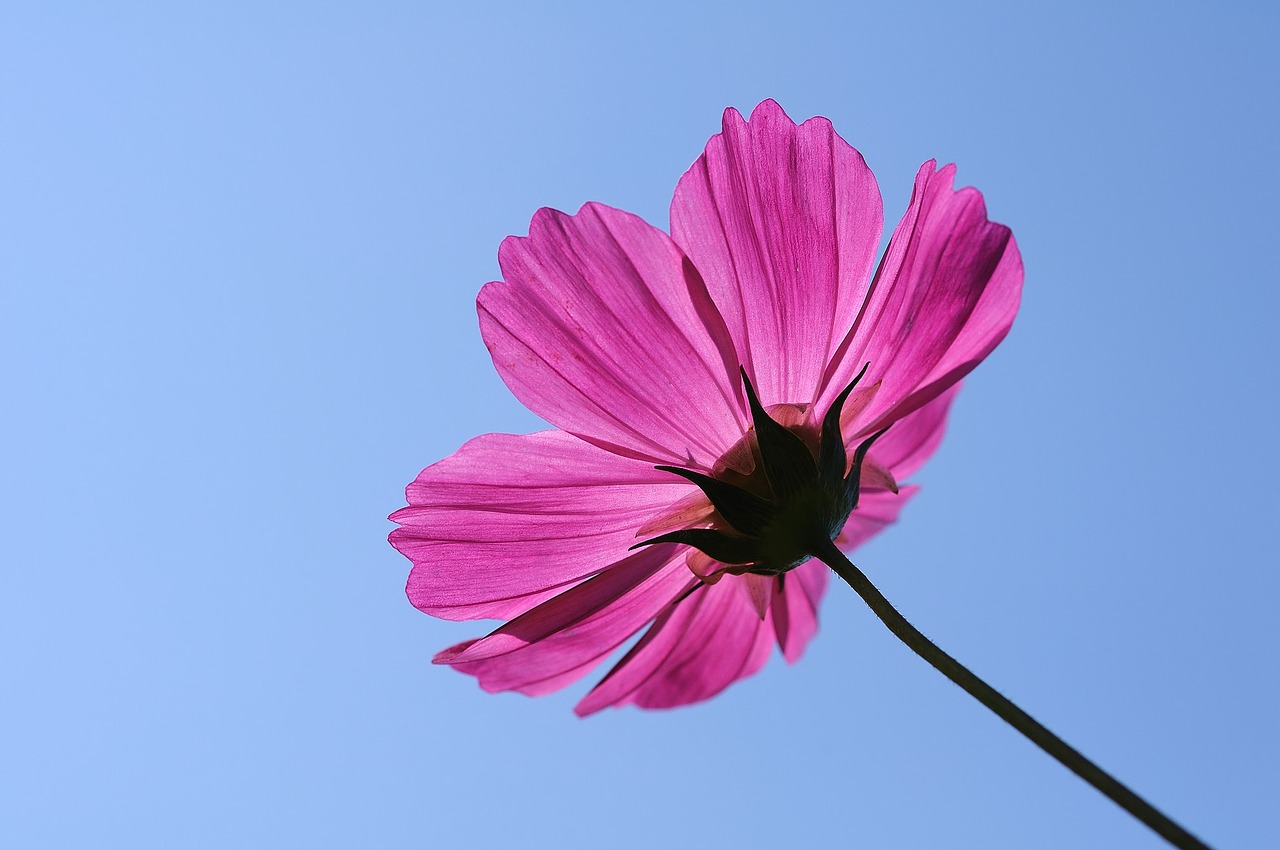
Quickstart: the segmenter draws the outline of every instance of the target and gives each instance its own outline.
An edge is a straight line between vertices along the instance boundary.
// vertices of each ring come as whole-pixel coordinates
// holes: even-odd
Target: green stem
[[[852,587],[886,626],[913,651],[1050,755],[1180,850],[1210,850],[1205,844],[1051,732],[928,639],[905,619],[858,568],[830,541],[825,541],[814,554]]]

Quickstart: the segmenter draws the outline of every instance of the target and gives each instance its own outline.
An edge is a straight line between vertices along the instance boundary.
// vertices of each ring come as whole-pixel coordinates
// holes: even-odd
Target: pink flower
[[[504,280],[486,285],[477,298],[481,331],[499,373],[517,398],[558,429],[527,435],[484,434],[421,473],[407,489],[409,506],[396,512],[390,542],[414,563],[406,591],[416,608],[449,620],[508,619],[492,634],[442,650],[434,660],[475,676],[485,690],[545,694],[579,679],[644,628],[644,634],[575,709],[582,716],[613,704],[663,708],[704,700],[763,667],[776,641],[788,662],[797,660],[814,634],[828,568],[793,546],[809,516],[847,552],[892,523],[917,487],[899,484],[936,450],[957,385],[1006,335],[1019,305],[1022,276],[1021,259],[1009,229],[987,220],[982,196],[972,188],[952,190],[954,167],[925,163],[917,174],[910,204],[872,276],[884,221],[878,185],[861,157],[821,117],[796,125],[769,99],[746,119],[726,109],[721,132],[679,182],[671,205],[671,236],[627,213],[591,202],[573,216],[545,208],[534,215],[528,237],[508,237],[498,252]],[[788,504],[771,440],[808,472]]]

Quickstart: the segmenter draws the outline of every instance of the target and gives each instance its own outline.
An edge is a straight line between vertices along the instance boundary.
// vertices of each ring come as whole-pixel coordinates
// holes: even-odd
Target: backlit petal
[[[920,488],[915,485],[903,485],[897,494],[887,490],[869,491],[861,494],[858,507],[853,511],[840,534],[835,541],[841,550],[849,553],[895,522],[901,510],[909,500]]]
[[[485,285],[478,298],[481,331],[501,378],[526,406],[555,425],[610,450],[654,463],[707,467],[742,434],[748,422],[740,402],[737,354],[696,270],[667,235],[633,215],[598,204],[588,204],[573,216],[544,208],[533,217],[528,237],[511,237],[504,241],[498,255],[505,280]]]
[[[642,462],[619,457],[562,432],[548,431],[529,435],[489,434],[473,439],[448,458],[424,470],[407,489],[408,505],[390,517],[403,526],[390,534],[391,542],[414,563],[406,591],[416,608],[446,619],[507,618],[520,613],[626,556],[638,528],[662,508],[679,500],[695,488]]]
[[[639,552],[513,620],[483,639],[472,641],[438,654],[434,662],[449,664],[459,671],[476,676],[486,691],[516,690],[529,695],[547,694],[578,679],[649,622],[696,581],[682,565],[672,563],[678,554],[673,547],[658,546]]]
[[[860,154],[836,135],[828,120],[817,117],[796,126],[776,102],[767,99],[754,110],[748,122],[733,108],[725,111],[722,133],[711,138],[703,154],[680,180],[671,207],[671,234],[702,273],[763,403],[812,403],[830,358],[854,321],[867,288],[884,222],[879,187]]]
[[[982,195],[974,188],[953,189],[954,165],[936,171],[932,160],[919,169],[909,208],[895,231],[872,286],[865,310],[859,315],[832,366],[822,398],[834,398],[866,361],[872,364],[864,381],[881,381],[881,386],[859,425],[859,433],[870,433],[916,409],[961,379],[988,354],[1008,332],[1019,303],[1022,280],[1022,261],[1008,227],[988,221]]]
[[[777,581],[776,576],[770,576],[747,573],[739,577],[737,582],[741,590],[745,594],[753,609],[762,620],[767,614],[771,603],[774,597]]]
[[[818,607],[827,587],[830,571],[826,565],[816,560],[811,560],[787,573],[781,590],[775,588],[775,595],[770,610],[779,647],[788,663],[799,659],[811,638],[816,634],[818,626]]]
[[[609,675],[574,708],[581,717],[612,705],[634,704],[646,708],[668,708],[708,699],[734,682],[757,672],[768,659],[775,635],[768,614],[762,621],[738,583],[739,577],[731,576],[712,586],[702,585],[679,604],[669,607]]]
[[[896,477],[900,479],[908,477],[920,469],[941,443],[950,406],[962,386],[957,382],[931,401],[897,421],[874,445],[871,454],[878,463],[891,469]]]

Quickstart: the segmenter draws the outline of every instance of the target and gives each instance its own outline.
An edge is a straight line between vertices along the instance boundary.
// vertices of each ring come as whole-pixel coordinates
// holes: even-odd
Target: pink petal
[[[466,642],[436,655],[435,662],[449,664],[459,671],[476,676],[485,691],[515,690],[530,695],[549,693],[582,677],[696,582],[684,567],[672,563],[678,554],[673,546],[656,546],[641,551],[529,611],[480,640]]]
[[[842,551],[851,552],[894,522],[907,501],[921,489],[916,485],[903,485],[897,494],[884,490],[861,493],[858,506],[850,516],[836,542]]]
[[[668,236],[634,216],[599,204],[587,204],[574,216],[543,208],[533,217],[527,238],[509,237],[498,251],[504,280],[485,285],[478,298],[481,331],[502,379],[526,406],[555,425],[607,449],[646,461],[707,467],[743,433],[748,422],[739,398],[738,358],[719,315],[695,269]]]
[[[775,101],[763,101],[745,122],[735,109],[725,110],[722,133],[711,138],[704,153],[680,180],[671,207],[671,233],[701,272],[764,404],[813,402],[830,358],[853,323],[865,293],[884,222],[878,185],[859,153],[837,136],[828,120],[818,117],[796,126]]]
[[[962,378],[993,349],[1008,332],[1019,304],[1023,272],[1019,253],[1008,227],[988,221],[982,195],[973,188],[953,190],[954,165],[935,172],[932,160],[919,170],[909,208],[896,229],[874,281],[867,302],[834,360],[819,409],[829,402],[867,361],[871,365],[865,380],[883,382],[862,423],[861,433],[869,433],[923,405]]]
[[[888,490],[896,493],[899,489],[896,478],[888,465],[882,463],[873,454],[868,454],[864,459],[860,476],[860,487],[865,490],[877,489],[882,490]]]
[[[818,625],[817,610],[827,586],[830,572],[826,565],[816,560],[811,560],[787,573],[783,590],[775,589],[775,594],[770,610],[778,643],[786,660],[790,663],[797,661],[801,656],[810,639],[816,634]]]
[[[619,706],[632,703],[644,708],[670,708],[711,698],[736,680],[755,674],[767,660],[773,644],[773,631],[769,618],[760,619],[734,575],[714,585],[701,585],[685,599],[667,609],[625,657],[574,709],[582,717],[608,706]]]
[[[445,619],[510,618],[626,556],[637,529],[661,509],[687,495],[692,488],[645,463],[615,456],[562,432],[548,431],[523,436],[492,434],[474,438],[450,457],[425,469],[407,489],[408,505],[390,517],[403,526],[390,534],[390,542],[414,563],[406,591],[415,607]]]
[[[876,442],[870,453],[878,463],[889,468],[897,478],[902,479],[911,475],[919,469],[937,449],[942,439],[950,406],[962,385],[956,383],[932,400],[899,420]]]
[[[775,594],[776,582],[776,577],[746,573],[739,577],[738,584],[759,618],[763,620],[767,614]]]

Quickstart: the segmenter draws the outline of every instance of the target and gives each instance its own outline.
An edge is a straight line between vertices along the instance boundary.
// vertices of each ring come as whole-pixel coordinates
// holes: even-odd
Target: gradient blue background
[[[1272,843],[1280,781],[1277,373],[1277,16],[1263,4],[735,4],[476,4],[468,10],[413,4],[7,5],[0,18],[0,368],[3,372],[3,584],[0,593],[0,843],[15,847],[655,847],[1157,848],[1165,844],[1038,751],[895,642],[849,590],[832,585],[818,638],[797,666],[779,661],[709,703],[673,712],[612,711],[581,722],[570,709],[592,680],[548,699],[484,695],[469,678],[428,664],[433,651],[484,629],[422,616],[402,596],[408,563],[384,542],[407,481],[476,433],[541,428],[496,378],[475,327],[474,293],[497,274],[496,247],[544,205],[570,210],[599,199],[664,225],[672,187],[718,127],[721,109],[776,97],[796,120],[825,114],[876,170],[893,226],[922,160],[953,161],[1018,237],[1028,269],[1023,309],[1012,334],[961,394],[943,449],[916,479],[926,487],[896,527],[860,552],[859,563],[923,630],[1069,740],[1220,849]]]

